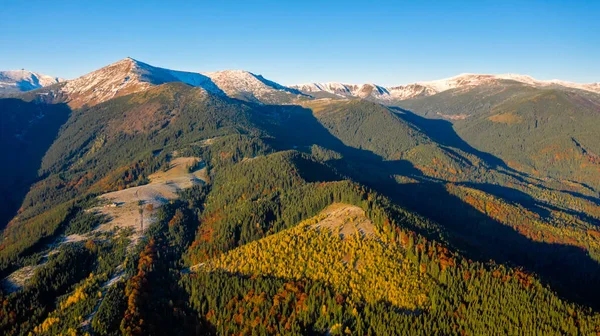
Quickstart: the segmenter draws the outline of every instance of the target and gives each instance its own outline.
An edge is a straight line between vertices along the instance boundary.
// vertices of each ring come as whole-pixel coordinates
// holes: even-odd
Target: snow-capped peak
[[[64,81],[63,79],[25,70],[10,70],[8,71],[0,71],[0,93],[8,93],[29,91],[58,83]]]
[[[432,89],[436,92],[442,92],[451,89],[469,86],[476,86],[484,84],[488,84],[492,83],[498,79],[494,75],[480,74],[469,74],[467,73],[444,79],[437,80],[425,82],[417,82],[416,84]]]
[[[389,87],[372,84],[351,84],[336,82],[320,82],[303,84],[286,87],[251,72],[240,70],[229,70],[203,73],[172,70],[158,67],[128,57],[107,66],[75,79],[67,81],[59,89],[71,107],[76,108],[86,105],[94,105],[116,97],[142,91],[154,86],[172,82],[182,82],[195,87],[200,87],[211,93],[255,102],[280,104],[293,102],[299,98],[322,97],[357,98],[368,99],[384,103],[432,95],[453,89],[468,89],[483,85],[505,84],[509,81],[535,87],[566,87],[600,93],[600,83],[582,84],[558,80],[542,81],[526,75],[512,74],[473,74],[467,73],[448,78]],[[62,79],[22,70],[0,72],[0,93],[26,91],[62,82]]]
[[[237,70],[232,70],[204,73],[179,71],[156,67],[129,57],[73,80],[67,82],[63,88],[63,92],[67,94],[70,106],[75,107],[80,107],[86,104],[93,105],[120,96],[145,90],[153,86],[171,82],[182,82],[195,87],[200,87],[211,93],[224,96],[228,96],[263,103],[278,103],[291,101],[299,96],[304,95],[300,92],[284,86],[247,71]]]
[[[550,80],[536,80],[532,78],[532,83],[526,83],[535,86],[541,87],[548,86],[556,86],[556,85],[565,87],[578,89],[598,93],[600,93],[600,83],[591,83],[585,84],[566,81],[556,79]]]
[[[223,94],[221,90],[207,77],[198,73],[178,71],[155,67],[129,57],[78,78],[67,82],[62,89],[68,96],[69,105],[75,108],[85,105],[94,105],[116,97],[145,90],[152,86],[158,85],[170,82],[183,82],[192,86],[201,87],[210,92],[218,94]]]

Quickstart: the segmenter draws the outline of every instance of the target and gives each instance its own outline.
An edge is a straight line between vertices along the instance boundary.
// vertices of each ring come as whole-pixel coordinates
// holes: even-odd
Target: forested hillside
[[[4,190],[22,190],[4,202],[11,206],[3,217],[12,219],[2,234],[0,249],[1,298],[0,333],[8,335],[92,334],[96,335],[237,334],[478,335],[491,334],[593,335],[600,332],[600,206],[596,152],[597,97],[579,92],[529,89],[507,80],[498,87],[480,88],[476,94],[455,91],[409,100],[400,109],[361,99],[316,99],[304,96],[290,105],[275,100],[273,105],[227,97],[179,82],[166,83],[92,105],[69,109],[64,97],[31,98],[54,88],[2,100],[2,150],[21,159],[7,169],[1,185]],[[115,216],[127,206],[107,197],[117,191],[131,192],[131,226],[114,226]],[[152,195],[152,203],[142,197],[143,186],[152,186],[158,173],[164,186],[176,189],[175,196]],[[190,173],[174,176],[173,165],[178,162],[190,163],[177,171]],[[548,134],[557,138],[546,151]],[[451,122],[441,119],[446,115],[459,116]]]
[[[600,98],[598,94],[572,89],[534,88],[515,83],[502,85],[476,88],[469,90],[451,90],[433,96],[399,102],[398,105],[420,115],[432,118],[443,118],[452,121],[457,134],[472,146],[481,151],[495,155],[511,167],[539,178],[550,177],[589,186],[598,191],[598,175],[600,167],[598,162],[600,135],[596,127],[600,113]]]

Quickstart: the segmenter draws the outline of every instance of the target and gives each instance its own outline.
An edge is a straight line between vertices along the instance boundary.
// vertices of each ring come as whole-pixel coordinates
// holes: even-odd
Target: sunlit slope
[[[197,271],[209,271],[220,270],[247,275],[262,275],[295,280],[306,279],[322,281],[339,291],[350,294],[350,298],[358,302],[364,300],[372,304],[383,299],[398,307],[412,310],[422,307],[427,303],[427,283],[432,280],[420,273],[416,264],[405,257],[404,251],[382,242],[373,225],[365,216],[363,210],[357,207],[343,204],[333,204],[318,215],[302,222],[293,228],[245,245],[197,267]]]

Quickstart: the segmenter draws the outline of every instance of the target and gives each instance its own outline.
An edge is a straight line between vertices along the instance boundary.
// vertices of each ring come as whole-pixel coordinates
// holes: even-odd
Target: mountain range
[[[145,91],[165,83],[180,82],[205,90],[209,93],[261,104],[301,104],[306,101],[324,99],[341,100],[362,99],[396,108],[403,108],[427,118],[435,118],[449,120],[460,136],[475,147],[498,157],[511,167],[536,174],[540,170],[546,175],[562,178],[587,185],[599,186],[595,175],[598,170],[595,163],[600,152],[599,141],[592,122],[599,103],[600,83],[580,84],[557,80],[545,81],[537,80],[529,76],[512,74],[492,75],[464,74],[446,79],[385,88],[374,84],[314,83],[287,87],[247,71],[235,70],[201,73],[171,70],[153,66],[130,58],[126,58],[117,62],[73,80],[55,82],[48,80],[39,83],[48,88],[39,92],[56,102],[65,102],[71,109],[95,105],[117,97]],[[547,102],[543,113],[535,112],[535,107],[524,103],[534,101],[536,105],[558,98],[556,106],[552,101]],[[557,139],[550,146],[543,139],[551,134]],[[565,113],[569,114],[567,124],[547,121],[565,118]],[[569,128],[568,132],[561,130],[562,126]]]
[[[538,88],[567,88],[578,89],[596,93],[600,93],[600,83],[582,84],[557,80],[541,81],[525,75],[509,74],[494,75],[478,74],[462,74],[450,78],[390,87],[385,87],[374,84],[365,84],[359,85],[334,82],[301,84],[290,86],[305,93],[323,97],[330,95],[338,97],[357,98],[366,98],[383,103],[391,104],[401,100],[434,95],[449,90],[467,90],[479,86],[486,86],[501,85],[507,82],[511,81]]]
[[[247,71],[230,70],[206,73],[198,73],[172,70],[156,67],[130,58],[126,58],[73,80],[40,81],[38,86],[33,86],[20,85],[20,91],[27,91],[56,84],[52,89],[54,94],[64,96],[64,98],[72,108],[78,108],[84,105],[92,106],[113,98],[142,91],[161,84],[173,82],[182,82],[192,86],[201,88],[211,93],[219,95],[225,95],[250,101],[267,103],[271,102],[288,101],[305,96],[298,91],[281,85]],[[42,78],[49,79],[47,75]]]
[[[538,80],[522,75],[467,75],[388,88],[372,84],[315,83],[285,86],[248,71],[188,72],[159,68],[128,57],[73,80],[63,80],[26,72],[1,72],[7,88],[0,99],[0,157],[6,158],[0,177],[2,239],[0,245],[1,300],[0,331],[7,335],[86,333],[99,335],[228,334],[550,334],[592,334],[600,332],[600,118],[600,85]]]
[[[600,94],[600,83],[583,84],[558,80],[538,80],[526,75],[510,74],[462,74],[444,79],[387,87],[374,84],[349,84],[337,82],[297,84],[288,87],[247,71],[239,70],[230,70],[202,73],[180,71],[158,68],[131,58],[127,58],[74,80],[69,81],[23,70],[0,72],[0,94],[18,91],[23,92],[67,81],[63,91],[72,96],[86,96],[71,99],[95,102],[102,101],[121,95],[140,91],[150,86],[177,81],[205,89],[210,92],[247,100],[266,103],[289,102],[301,95],[313,98],[356,98],[367,99],[386,104],[394,104],[398,101],[434,95],[449,90],[458,90],[467,91],[478,86],[500,86],[512,82],[535,88],[577,89]],[[98,90],[94,94],[86,93],[92,86]]]

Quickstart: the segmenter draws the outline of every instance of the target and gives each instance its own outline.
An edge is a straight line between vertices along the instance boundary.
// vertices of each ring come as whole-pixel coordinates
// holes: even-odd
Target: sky
[[[388,86],[449,77],[462,73],[510,73],[527,74],[539,79],[559,79],[580,82],[600,82],[600,1],[510,1],[282,1],[74,1],[0,0],[0,70],[25,69],[68,79],[77,77],[128,56],[153,65],[172,69],[203,72],[230,69],[247,70],[286,85],[311,82],[375,83]]]

